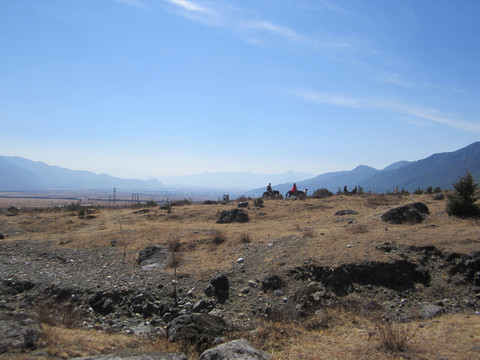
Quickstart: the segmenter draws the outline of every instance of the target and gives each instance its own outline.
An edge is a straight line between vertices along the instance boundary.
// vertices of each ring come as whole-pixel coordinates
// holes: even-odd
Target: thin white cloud
[[[208,10],[207,9],[191,1],[185,0],[166,0],[166,1],[183,9],[184,10],[195,12],[205,12]]]
[[[240,23],[239,26],[244,29],[257,30],[279,36],[289,40],[298,42],[299,41],[305,41],[304,37],[300,35],[292,29],[274,24],[268,21],[250,21],[248,22]]]
[[[404,87],[413,87],[414,85],[406,80],[402,75],[396,73],[384,72],[385,73],[381,73],[379,77],[381,82],[383,82]]]
[[[132,6],[141,9],[147,9],[148,7],[145,3],[139,0],[114,0],[117,2],[121,3],[125,5]]]
[[[389,111],[395,113],[412,116],[417,118],[431,121],[443,124],[456,129],[467,131],[480,132],[480,124],[470,122],[445,116],[441,114],[435,109],[429,109],[413,106],[378,98],[358,98],[341,95],[302,89],[293,89],[288,92],[292,95],[311,102],[331,105],[349,108],[362,109],[376,109]]]
[[[201,0],[164,0],[164,2],[169,4],[176,13],[189,19],[205,25],[225,28],[229,30],[240,34],[246,42],[256,46],[261,46],[269,42],[268,36],[276,37],[290,43],[304,46],[308,46],[317,51],[322,51],[329,49],[336,51],[360,51],[365,52],[368,47],[357,40],[353,42],[345,39],[341,39],[334,37],[327,37],[319,38],[302,34],[287,26],[275,23],[257,16],[252,16],[248,11],[229,5],[224,2],[213,0],[209,1]]]

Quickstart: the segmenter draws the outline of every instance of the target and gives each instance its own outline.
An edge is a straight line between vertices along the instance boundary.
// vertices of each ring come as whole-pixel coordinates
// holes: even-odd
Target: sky
[[[53,165],[129,178],[143,178],[225,171],[263,173],[282,173],[290,170],[315,174],[352,169],[361,164],[381,169],[399,160],[417,161],[435,153],[455,151],[480,139],[480,0],[364,0],[0,0],[0,155],[19,156]]]

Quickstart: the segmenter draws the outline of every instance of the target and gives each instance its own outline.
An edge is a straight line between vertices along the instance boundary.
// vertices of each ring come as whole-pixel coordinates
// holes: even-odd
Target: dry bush
[[[368,232],[368,229],[366,225],[364,224],[356,224],[358,225],[354,225],[348,228],[347,230],[353,234],[363,234]]]
[[[244,244],[247,244],[252,242],[252,240],[250,234],[246,233],[242,233],[241,235],[240,233],[240,242]]]
[[[395,323],[388,321],[381,321],[376,324],[375,329],[375,334],[379,341],[379,348],[385,350],[389,352],[405,352],[409,348],[409,344],[415,335],[415,331],[409,330],[406,325],[402,324]]]
[[[73,304],[62,304],[56,303],[52,301],[45,301],[35,306],[35,310],[37,314],[38,319],[41,323],[46,324],[52,326],[59,326],[71,329],[78,327],[82,323],[84,319],[82,311],[74,306]]]
[[[319,311],[309,318],[304,322],[302,324],[305,329],[309,331],[316,331],[325,330],[331,328],[336,321],[337,317],[334,310],[330,308]]]
[[[168,268],[178,268],[183,262],[183,254],[181,253],[176,253],[174,252],[170,258],[170,259],[166,266]]]
[[[311,238],[315,236],[315,230],[312,228],[304,228],[302,234],[303,238]]]
[[[167,243],[167,248],[170,252],[175,253],[179,252],[181,250],[182,246],[182,244],[178,236],[174,236],[168,240]]]
[[[217,246],[224,243],[227,239],[226,233],[224,231],[218,230],[214,230],[212,236],[212,243]]]

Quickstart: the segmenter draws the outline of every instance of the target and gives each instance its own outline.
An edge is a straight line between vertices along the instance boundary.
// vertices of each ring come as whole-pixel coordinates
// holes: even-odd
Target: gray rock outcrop
[[[201,354],[199,360],[267,360],[272,359],[270,355],[262,351],[255,349],[252,344],[248,341],[244,339],[238,339],[220,345],[214,348],[207,350]]]

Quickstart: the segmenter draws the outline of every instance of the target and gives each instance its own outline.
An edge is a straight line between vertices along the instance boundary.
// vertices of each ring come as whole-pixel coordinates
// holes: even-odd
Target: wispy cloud
[[[351,97],[338,94],[301,89],[294,89],[287,91],[292,95],[311,102],[356,109],[376,109],[389,111],[395,113],[412,116],[417,118],[431,121],[443,124],[456,129],[468,131],[480,132],[480,124],[475,123],[443,115],[435,109],[426,108],[404,104],[400,102],[377,98],[371,98]]]
[[[132,6],[141,9],[147,9],[148,7],[145,3],[139,0],[114,0],[117,2],[121,3],[125,5]]]
[[[379,81],[403,87],[413,87],[414,85],[407,80],[401,75],[396,73],[384,72],[379,75]]]
[[[195,12],[207,12],[206,8],[203,7],[194,2],[186,0],[166,0],[166,1],[183,9],[184,10]]]
[[[294,44],[301,46],[307,46],[318,51],[330,50],[337,51],[354,51],[358,50],[364,52],[367,47],[365,44],[357,45],[348,39],[329,36],[318,37],[300,33],[291,27],[271,21],[262,17],[257,14],[253,15],[247,10],[232,6],[220,1],[212,0],[208,1],[202,0],[162,0],[170,5],[172,10],[178,14],[199,23],[210,26],[221,27],[233,32],[238,33],[247,42],[256,46],[260,46],[269,42],[275,37],[287,43]]]
[[[279,36],[288,40],[296,42],[303,42],[307,39],[302,36],[293,30],[287,27],[277,25],[271,22],[267,21],[250,21],[246,22],[239,23],[239,27],[243,29],[256,30]]]

